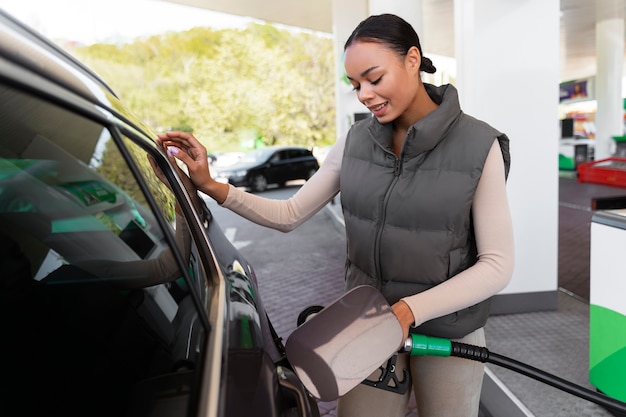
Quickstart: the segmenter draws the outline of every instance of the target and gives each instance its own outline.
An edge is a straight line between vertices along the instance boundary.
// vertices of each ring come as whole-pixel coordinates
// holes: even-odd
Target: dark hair
[[[366,42],[374,42],[383,44],[395,51],[402,57],[406,56],[409,49],[414,46],[419,50],[421,57],[420,70],[429,73],[435,73],[436,69],[430,59],[423,56],[422,50],[418,35],[410,24],[398,16],[391,14],[372,15],[362,21],[354,30],[346,42],[344,48],[344,50],[357,41]]]

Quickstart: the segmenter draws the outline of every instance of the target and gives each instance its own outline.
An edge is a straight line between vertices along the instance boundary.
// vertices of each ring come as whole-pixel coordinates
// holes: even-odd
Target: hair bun
[[[432,74],[436,72],[436,67],[435,67],[430,59],[426,57],[422,56],[421,61],[420,70],[425,72],[428,73]]]

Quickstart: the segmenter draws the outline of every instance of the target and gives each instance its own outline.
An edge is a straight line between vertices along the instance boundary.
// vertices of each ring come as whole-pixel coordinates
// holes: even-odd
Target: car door
[[[310,175],[311,170],[314,169],[313,162],[312,154],[308,150],[304,149],[292,149],[290,153],[293,169],[293,179],[308,179]]]
[[[269,184],[277,184],[281,187],[287,181],[291,180],[291,168],[288,150],[278,150],[268,159],[268,166],[266,170],[266,176]]]
[[[199,361],[206,345],[207,317],[199,308],[204,302],[192,302],[186,276],[196,248],[183,249],[173,236],[189,226],[184,218],[173,213],[175,198],[155,176],[145,178],[139,169],[128,164],[130,159],[144,160],[144,172],[149,169],[144,151],[119,130],[3,84],[0,88],[0,111],[4,133],[0,138],[0,233],[4,242],[12,247],[12,257],[3,259],[2,328],[6,331],[2,358],[23,357],[23,362],[10,364],[3,372],[2,404],[8,414],[13,410],[21,415],[124,415],[130,410],[144,411],[148,401],[134,391],[145,391],[150,381],[175,372],[178,380],[161,381],[179,389],[180,415],[191,408],[195,375],[199,368],[187,365]],[[36,401],[24,401],[31,394]],[[16,263],[28,267],[13,268]]]

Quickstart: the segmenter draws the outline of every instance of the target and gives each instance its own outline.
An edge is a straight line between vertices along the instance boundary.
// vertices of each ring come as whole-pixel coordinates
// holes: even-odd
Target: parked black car
[[[297,378],[285,358],[283,345],[270,324],[258,292],[254,271],[223,234],[206,205],[186,183],[155,143],[155,134],[128,111],[105,82],[71,56],[0,10],[0,292],[1,366],[0,416],[23,416],[320,416],[316,405]],[[150,155],[163,173],[160,180],[146,156]]]
[[[319,168],[319,163],[310,150],[304,147],[288,146],[272,146],[254,150],[243,155],[236,164],[224,167],[217,167],[214,173],[216,180],[231,184],[238,187],[246,187],[255,192],[264,191],[269,184],[276,184],[280,187],[284,186],[286,182],[294,180],[308,180]]]

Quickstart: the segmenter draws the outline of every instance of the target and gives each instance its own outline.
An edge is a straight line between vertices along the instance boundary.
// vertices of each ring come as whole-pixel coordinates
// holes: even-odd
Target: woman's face
[[[359,101],[365,105],[381,123],[391,122],[402,116],[411,107],[415,100],[419,79],[419,65],[421,58],[416,48],[412,48],[405,57],[399,57],[397,53],[379,43],[371,42],[355,42],[345,49],[345,67],[348,78],[355,90]]]

